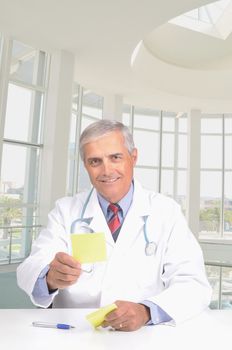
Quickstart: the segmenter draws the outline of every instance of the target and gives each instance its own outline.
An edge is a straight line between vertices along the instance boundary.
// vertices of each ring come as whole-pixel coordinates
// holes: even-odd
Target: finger
[[[68,274],[64,274],[57,271],[55,271],[54,274],[55,279],[58,280],[66,282],[72,282],[76,281],[79,276]]]
[[[116,329],[121,328],[120,325],[125,323],[127,321],[128,317],[128,315],[127,311],[123,309],[124,310],[117,310],[110,312],[112,313],[107,314],[104,321],[104,325],[106,326],[110,326]]]
[[[47,276],[47,283],[50,291],[51,289],[64,288],[70,286],[77,282],[78,278],[78,276],[75,276],[62,274],[56,271],[49,271],[49,273]]]
[[[106,325],[110,326],[115,329],[120,329],[128,323],[128,319],[125,317],[121,317],[123,318],[117,318],[116,320],[106,321],[105,322]]]
[[[50,269],[60,273],[69,275],[78,276],[81,274],[81,269],[79,268],[74,268],[69,266],[62,263],[60,263],[56,261],[57,262],[53,262],[50,266]]]
[[[54,259],[50,264],[50,269],[52,270],[56,270],[62,273],[74,275],[79,276],[81,272],[81,264],[77,261],[72,258],[72,257],[65,253],[60,252],[58,253],[57,253]]]
[[[117,309],[112,311],[106,315],[105,320],[110,322],[113,321],[117,320],[117,319],[125,317],[123,316],[128,312],[128,308],[127,303],[121,303],[115,302],[116,306],[117,304]]]
[[[55,259],[56,260],[61,263],[68,266],[75,268],[80,268],[80,266],[81,264],[75,259],[71,256],[66,253],[60,252],[56,254]]]
[[[63,289],[71,286],[77,282],[75,281],[70,282],[72,281],[70,281],[68,282],[60,280],[57,280],[55,281],[56,289]]]
[[[128,321],[122,321],[119,323],[109,323],[105,321],[104,321],[101,326],[102,327],[104,328],[109,327],[113,328],[114,330],[121,331],[127,331],[129,330],[128,325]]]

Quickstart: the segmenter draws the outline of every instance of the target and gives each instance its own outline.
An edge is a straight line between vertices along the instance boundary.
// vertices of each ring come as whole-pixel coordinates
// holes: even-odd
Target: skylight
[[[232,0],[221,0],[193,10],[175,18],[170,21],[169,22],[191,30],[199,32],[218,38],[225,40],[231,34],[232,30]]]

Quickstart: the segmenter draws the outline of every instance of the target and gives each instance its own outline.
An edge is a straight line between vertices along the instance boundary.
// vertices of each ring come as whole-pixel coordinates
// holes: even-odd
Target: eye
[[[113,154],[111,157],[112,160],[114,161],[118,161],[122,159],[122,154]]]
[[[88,164],[92,167],[95,167],[101,164],[101,159],[97,158],[93,158],[88,160]]]

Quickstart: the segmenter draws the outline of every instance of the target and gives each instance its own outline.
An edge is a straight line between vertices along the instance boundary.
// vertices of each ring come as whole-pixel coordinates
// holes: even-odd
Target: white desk
[[[157,350],[165,350],[169,349],[180,350],[199,350],[203,349],[210,350],[232,350],[232,310],[216,311],[208,310],[200,315],[175,327],[162,325],[158,326],[146,326],[135,332],[119,332],[101,328],[94,330],[85,319],[85,315],[93,310],[79,309],[30,309],[22,310],[0,309],[0,346],[1,350],[9,349],[12,350],[73,350],[85,350],[89,349],[102,350],[144,350],[148,349]],[[42,321],[66,323],[76,326],[76,329],[66,330],[32,327],[32,321]]]

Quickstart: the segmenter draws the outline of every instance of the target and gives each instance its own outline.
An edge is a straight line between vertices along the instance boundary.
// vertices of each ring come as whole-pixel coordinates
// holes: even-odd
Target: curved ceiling
[[[169,20],[186,12],[211,2],[207,0],[120,0],[116,1],[102,0],[93,1],[89,0],[39,0],[0,0],[0,32],[27,43],[52,52],[56,50],[65,50],[76,56],[75,78],[83,85],[98,92],[123,95],[124,102],[176,111],[185,111],[192,108],[199,108],[205,111],[232,111],[232,45],[230,36],[225,42],[169,24]],[[131,67],[131,57],[136,47],[142,39],[143,42]]]
[[[232,69],[232,34],[225,40],[223,40],[194,31],[180,27],[174,24],[167,23],[161,26],[150,33],[143,40],[144,44],[151,54],[163,61],[170,64],[185,68],[205,70],[223,70]]]

